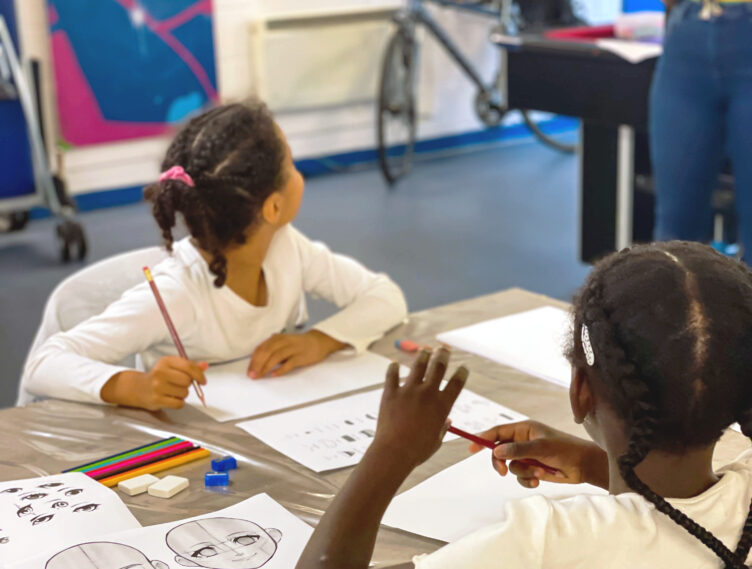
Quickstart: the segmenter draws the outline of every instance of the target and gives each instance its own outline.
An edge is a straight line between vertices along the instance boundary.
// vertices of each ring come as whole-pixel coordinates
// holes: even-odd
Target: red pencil
[[[189,359],[179,337],[158,289],[151,273],[148,267],[143,267],[143,271],[154,295],[171,336],[180,356],[185,359]],[[206,404],[202,388],[194,379],[192,383],[197,395],[206,408]]]
[[[126,459],[85,473],[96,480],[102,479],[111,476],[168,458],[200,448],[189,441],[182,441],[182,442],[148,453]]]
[[[490,449],[493,450],[499,443],[487,440],[462,430],[453,426],[449,426],[448,431],[470,441]],[[542,468],[547,474],[554,475],[559,472],[557,469],[546,465],[534,459],[523,459],[519,461],[530,466]]]

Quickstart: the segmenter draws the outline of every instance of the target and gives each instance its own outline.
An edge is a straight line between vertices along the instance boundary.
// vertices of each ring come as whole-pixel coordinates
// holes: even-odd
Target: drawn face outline
[[[74,546],[59,552],[47,561],[44,569],[170,569],[167,565],[160,561],[150,561],[146,555],[137,549],[128,545],[112,542],[91,542]]]
[[[175,561],[185,567],[200,567],[210,569],[256,569],[266,564],[276,553],[278,543],[283,534],[275,529],[264,529],[253,522],[235,518],[206,518],[185,523],[171,529],[166,536],[167,545],[176,554]]]

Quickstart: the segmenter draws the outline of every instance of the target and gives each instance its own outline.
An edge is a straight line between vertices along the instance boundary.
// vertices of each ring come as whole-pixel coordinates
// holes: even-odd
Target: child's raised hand
[[[493,467],[503,476],[510,472],[517,477],[520,484],[529,488],[536,488],[542,480],[553,482],[576,484],[586,482],[608,488],[608,465],[606,453],[592,442],[567,434],[535,421],[525,421],[498,426],[477,436],[500,444],[493,451]],[[556,470],[556,472],[547,472],[542,466],[526,464],[525,459],[533,459]],[[484,448],[474,443],[470,445],[470,452],[477,452]]]
[[[320,362],[333,352],[343,349],[346,345],[317,330],[311,330],[302,334],[276,334],[258,346],[253,355],[248,370],[248,376],[252,379],[264,378],[271,373],[271,377],[278,377],[297,368],[314,364]]]
[[[375,452],[383,452],[393,457],[398,457],[408,465],[414,467],[425,461],[439,448],[447,426],[447,419],[453,405],[464,386],[469,373],[465,367],[458,368],[442,391],[440,387],[447,370],[449,352],[441,347],[431,359],[429,351],[423,350],[418,356],[404,384],[400,385],[398,364],[392,363],[388,370],[379,413],[377,429],[371,449]]]

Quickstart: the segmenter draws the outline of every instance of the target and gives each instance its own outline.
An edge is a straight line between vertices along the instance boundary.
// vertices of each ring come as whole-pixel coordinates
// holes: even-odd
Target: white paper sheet
[[[663,48],[661,44],[617,39],[600,39],[595,42],[598,47],[614,54],[634,64],[640,63],[647,60],[657,58],[662,54]]]
[[[543,482],[535,489],[527,489],[519,485],[515,477],[510,475],[502,477],[492,468],[490,450],[485,450],[452,466],[396,497],[389,507],[382,521],[385,525],[446,542],[455,541],[473,532],[503,520],[504,505],[509,501],[536,495],[542,495],[554,498],[563,498],[584,494],[607,495],[606,490],[586,484],[576,485],[558,484]]]
[[[562,386],[568,387],[571,380],[571,368],[563,353],[567,336],[571,330],[570,315],[565,311],[551,306],[537,309],[483,322],[470,326],[443,333],[436,336],[439,341],[517,369]]]
[[[191,392],[187,401],[216,420],[223,422],[249,417],[310,402],[384,382],[386,370],[391,360],[369,352],[358,355],[342,353],[333,354],[324,361],[316,365],[300,369],[281,377],[252,380],[247,377],[248,359],[209,368],[206,374],[208,384],[203,387],[207,404],[204,408],[195,393]]]
[[[236,425],[273,448],[314,471],[319,472],[351,466],[359,462],[372,441],[375,432],[380,402],[383,390],[379,389],[260,419],[240,423]],[[453,425],[468,432],[475,433],[497,425],[524,420],[525,416],[520,414],[468,390],[463,390],[450,415]],[[447,434],[445,441],[456,439],[456,435]]]
[[[0,483],[0,566],[29,556],[42,550],[64,547],[95,534],[99,535],[141,527],[115,492],[81,473],[69,473]]]
[[[110,535],[100,538],[83,540],[67,548],[38,556],[26,561],[11,565],[9,569],[120,569],[125,567],[135,569],[168,569],[172,567],[189,567],[215,569],[290,569],[295,565],[313,531],[310,527],[265,494],[260,494],[229,508],[189,519]]]

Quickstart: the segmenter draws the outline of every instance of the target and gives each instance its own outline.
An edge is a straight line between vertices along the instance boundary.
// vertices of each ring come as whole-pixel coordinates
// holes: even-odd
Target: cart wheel
[[[86,257],[87,251],[87,244],[83,228],[80,223],[70,220],[65,220],[57,224],[56,231],[59,243],[61,260],[66,263],[74,259],[80,261]]]
[[[475,110],[477,115],[484,124],[489,127],[496,127],[501,123],[508,110],[501,104],[499,95],[491,91],[480,91],[477,95],[475,101]]]
[[[408,27],[400,27],[389,42],[384,57],[379,88],[377,127],[379,163],[385,179],[391,185],[408,173],[411,168],[415,144],[417,115],[415,97],[415,82],[417,62],[416,53],[416,44],[414,35]]]

